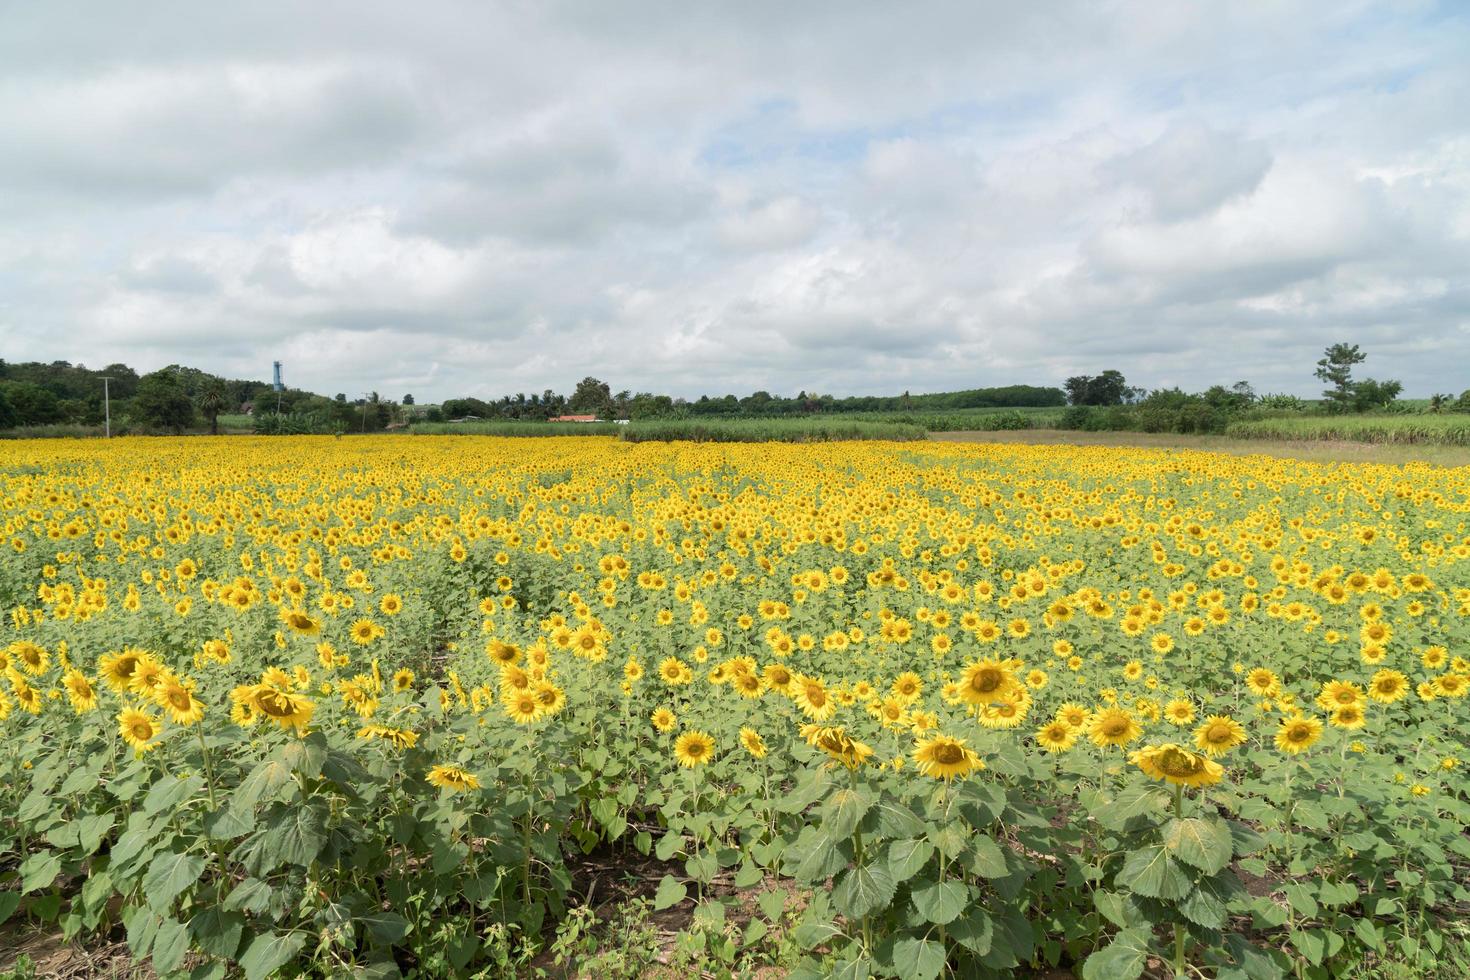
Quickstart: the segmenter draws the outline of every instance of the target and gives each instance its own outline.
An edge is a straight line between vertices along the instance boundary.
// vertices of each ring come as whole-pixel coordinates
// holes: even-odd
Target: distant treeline
[[[278,393],[268,381],[223,378],[191,367],[174,365],[140,376],[133,368],[118,362],[96,370],[64,361],[12,363],[0,359],[0,429],[35,430],[35,434],[91,434],[88,430],[102,427],[109,407],[113,434],[192,431],[206,427],[215,431],[219,417],[253,414],[255,427],[267,431],[377,431],[403,420],[403,408],[374,394],[350,402],[343,393],[331,398],[290,387]]]
[[[754,418],[859,412],[946,411],[989,408],[1062,407],[1068,400],[1061,388],[1020,385],[939,393],[840,397],[803,392],[789,398],[762,390],[744,397],[703,395],[692,401],[663,394],[625,391],[614,393],[608,384],[591,377],[583,379],[569,397],[547,390],[538,395],[520,393],[491,401],[470,397],[446,399],[437,411],[427,411],[427,422],[473,417],[478,419],[533,420],[550,418],[565,414],[592,414],[604,419],[638,420],[723,417]]]
[[[831,395],[812,395],[802,392],[790,399],[759,391],[745,398],[729,395],[714,398],[703,396],[688,404],[689,414],[696,416],[743,415],[750,416],[856,412],[933,411],[981,408],[1058,407],[1067,404],[1066,393],[1058,387],[1011,386],[914,395],[907,393],[895,396],[853,396],[837,398]]]

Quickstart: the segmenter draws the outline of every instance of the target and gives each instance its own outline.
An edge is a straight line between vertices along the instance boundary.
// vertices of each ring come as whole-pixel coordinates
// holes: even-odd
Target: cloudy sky
[[[157,367],[176,361],[230,376],[264,378],[280,358],[289,383],[317,391],[441,397],[569,389],[588,373],[621,388],[676,393],[890,393],[1018,383],[1048,384],[1111,367],[1150,387],[1253,381],[1258,390],[1314,394],[1313,363],[1328,342],[1355,341],[1371,354],[1360,372],[1404,380],[1407,395],[1470,389],[1470,6],[1458,2],[1006,3],[573,2],[43,3],[0,1],[0,357]]]

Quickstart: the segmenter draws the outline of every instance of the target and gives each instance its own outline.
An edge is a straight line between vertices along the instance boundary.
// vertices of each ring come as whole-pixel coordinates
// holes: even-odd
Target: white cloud
[[[589,373],[622,387],[684,394],[750,390],[872,392],[1058,380],[1117,366],[1136,383],[1199,386],[1249,377],[1261,387],[1311,393],[1319,348],[1339,339],[1364,345],[1374,375],[1403,377],[1411,393],[1465,388],[1470,296],[1470,126],[1459,102],[1470,81],[1466,24],[1435,9],[1325,2],[1214,5],[932,3],[898,12],[886,5],[749,3],[669,11],[658,3],[377,6],[331,1],[310,5],[25,6],[9,12],[0,54],[0,341],[7,359],[124,360],[146,370],[174,361],[260,378],[279,357],[293,382],[327,392],[411,388],[420,399],[567,388]]]

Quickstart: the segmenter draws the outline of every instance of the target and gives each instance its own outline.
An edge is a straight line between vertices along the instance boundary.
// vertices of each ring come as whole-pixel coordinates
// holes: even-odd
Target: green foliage
[[[195,416],[194,404],[175,372],[165,369],[143,376],[139,382],[137,392],[131,402],[131,412],[136,419],[145,425],[163,431],[180,433],[193,423]]]
[[[627,442],[673,441],[716,442],[814,442],[860,440],[912,441],[925,438],[924,430],[912,425],[858,421],[835,418],[774,418],[763,420],[729,420],[717,419],[634,422],[621,427],[620,437]]]
[[[1470,419],[1458,414],[1396,415],[1352,415],[1302,416],[1236,421],[1227,426],[1226,435],[1241,439],[1318,440],[1392,444],[1470,445]]]

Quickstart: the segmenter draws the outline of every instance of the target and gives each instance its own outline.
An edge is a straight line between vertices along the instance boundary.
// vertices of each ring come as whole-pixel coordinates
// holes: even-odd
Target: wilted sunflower
[[[1218,758],[1246,740],[1246,731],[1242,725],[1227,715],[1208,716],[1194,732],[1194,741],[1197,748],[1213,758]]]
[[[677,737],[674,747],[675,757],[681,766],[691,769],[709,762],[713,755],[715,744],[713,740],[707,733],[700,731],[686,731]]]
[[[367,725],[358,730],[357,737],[361,739],[375,739],[388,742],[400,750],[411,748],[415,745],[418,739],[417,733],[410,730],[378,725]]]
[[[802,735],[811,745],[822,750],[849,769],[855,770],[868,762],[873,755],[873,749],[865,743],[851,738],[842,727],[826,727],[810,724],[802,727]]]
[[[1318,718],[1307,716],[1292,718],[1284,718],[1274,738],[1275,745],[1281,751],[1295,755],[1307,750],[1320,739],[1323,731],[1323,724]]]
[[[457,766],[441,764],[432,767],[426,776],[426,780],[433,785],[454,792],[468,791],[480,788],[481,784],[477,777],[465,770]]]
[[[1163,780],[1173,784],[1197,787],[1214,784],[1219,781],[1223,773],[1223,767],[1201,754],[1197,754],[1172,743],[1166,743],[1161,745],[1138,750],[1130,754],[1129,760],[1152,778]]]
[[[984,768],[984,764],[973,751],[966,746],[965,740],[944,735],[936,735],[918,742],[912,757],[920,771],[934,778],[948,781],[958,777],[963,777],[976,770]]]

